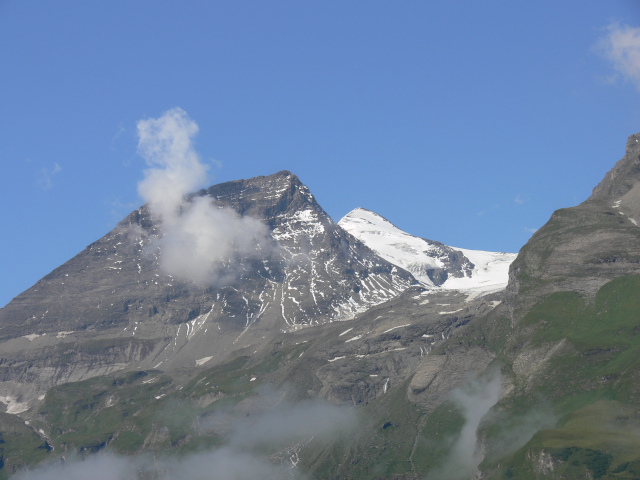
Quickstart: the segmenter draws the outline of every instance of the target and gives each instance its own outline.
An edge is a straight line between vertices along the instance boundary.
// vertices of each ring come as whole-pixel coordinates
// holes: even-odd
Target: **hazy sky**
[[[146,162],[137,152],[137,122],[180,107],[199,128],[194,146],[203,161],[211,165],[209,184],[267,174],[287,168],[300,177],[336,222],[354,207],[370,208],[411,233],[458,247],[516,252],[556,209],[580,203],[623,154],[627,136],[640,130],[640,2],[632,1],[374,1],[115,1],[108,2],[0,0],[0,223],[0,306],[113,228],[118,220],[142,203],[137,190]]]

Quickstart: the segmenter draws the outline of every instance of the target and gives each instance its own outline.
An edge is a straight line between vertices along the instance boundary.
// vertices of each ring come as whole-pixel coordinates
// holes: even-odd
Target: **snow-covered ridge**
[[[484,295],[500,291],[507,287],[510,264],[514,261],[517,255],[516,253],[492,252],[465,249],[450,247],[459,251],[474,264],[474,268],[470,276],[466,276],[461,278],[449,277],[441,287],[445,289],[465,291],[469,294],[468,300]]]
[[[470,298],[502,290],[507,286],[509,266],[517,255],[512,253],[489,252],[455,248],[414,236],[401,230],[383,217],[369,210],[357,207],[339,221],[338,225],[357,238],[384,259],[410,272],[424,287],[467,291]],[[441,285],[436,287],[432,278],[434,269],[441,269],[447,273],[446,280]]]

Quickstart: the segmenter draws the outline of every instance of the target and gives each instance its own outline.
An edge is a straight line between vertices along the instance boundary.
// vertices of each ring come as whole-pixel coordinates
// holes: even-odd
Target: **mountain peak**
[[[471,296],[493,292],[503,289],[507,285],[509,263],[515,258],[515,254],[493,253],[459,249],[447,246],[441,243],[414,236],[400,229],[380,215],[372,211],[359,207],[350,212],[338,222],[338,225],[356,237],[384,259],[408,271],[425,286],[468,291]]]
[[[317,202],[307,186],[302,183],[296,175],[285,169],[271,175],[231,181],[215,185],[200,191],[196,195],[208,195],[219,205],[232,208],[241,216],[248,215],[261,220],[272,226],[277,216],[301,210],[314,210],[322,217],[330,221],[329,217]]]
[[[0,311],[0,341],[16,341],[21,366],[28,357],[31,371],[39,372],[50,365],[42,349],[70,342],[98,342],[111,350],[108,356],[97,347],[87,353],[80,351],[57,376],[42,374],[44,389],[72,378],[88,378],[112,368],[194,369],[206,361],[219,362],[242,350],[252,351],[282,333],[336,321],[350,320],[374,306],[396,297],[416,283],[414,277],[378,256],[336,225],[317,202],[307,187],[292,172],[282,171],[271,175],[221,183],[190,195],[182,207],[179,218],[220,220],[216,223],[197,222],[194,235],[189,228],[177,229],[192,236],[169,235],[162,219],[154,219],[148,208],[141,208],[130,214],[117,227],[15,298]],[[24,394],[24,405],[37,400],[39,393],[20,381],[15,383],[15,399]],[[206,216],[190,217],[189,201],[194,206],[236,211],[237,218],[227,212],[219,218],[206,209]],[[204,264],[204,275],[190,275]],[[201,239],[207,248],[198,250]]]
[[[345,221],[349,220],[351,221],[367,223],[373,225],[386,225],[399,230],[397,226],[381,215],[371,210],[361,207],[357,207],[345,215],[341,221]]]
[[[638,211],[633,213],[640,213],[640,132],[628,137],[625,154],[605,176],[603,180],[593,189],[592,194],[587,200],[587,202],[598,201],[605,201],[614,202],[621,200],[621,204],[634,204],[629,206],[635,207]]]

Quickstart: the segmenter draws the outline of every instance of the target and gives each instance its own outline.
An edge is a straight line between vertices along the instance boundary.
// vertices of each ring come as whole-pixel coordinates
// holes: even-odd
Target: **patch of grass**
[[[38,411],[38,418],[35,423],[47,429],[55,447],[60,450],[96,451],[102,449],[115,438],[114,449],[131,453],[143,444],[132,439],[143,437],[150,430],[150,426],[141,421],[137,416],[141,411],[157,403],[155,397],[162,391],[171,387],[171,380],[158,372],[145,372],[141,371],[95,378],[80,382],[71,383],[52,388],[47,394],[45,401]],[[127,433],[122,440],[118,440],[119,434],[123,429]]]
[[[42,439],[17,416],[4,413],[0,413],[0,480],[5,480],[11,475],[24,467],[38,463],[45,460],[49,457],[50,448],[48,444]]]
[[[449,450],[457,438],[465,422],[463,415],[457,407],[451,402],[445,402],[432,411],[428,417],[417,439],[417,443],[413,458],[414,465],[417,471],[424,474],[440,467],[447,461]]]
[[[629,401],[640,393],[636,383],[640,371],[640,276],[628,276],[613,280],[602,287],[591,302],[577,293],[559,292],[552,294],[534,306],[519,326],[523,343],[528,337],[533,347],[556,343],[562,340],[568,341],[567,348],[549,360],[546,376],[541,377],[539,391],[557,400],[594,391],[610,391],[605,396],[623,401]]]
[[[555,428],[540,429],[529,442],[515,453],[491,462],[484,462],[482,467],[486,471],[493,471],[491,478],[552,478],[540,474],[540,464],[549,465],[549,454],[553,457],[552,462],[554,478],[586,478],[587,472],[594,478],[634,478],[630,465],[640,465],[640,417],[634,407],[619,401],[611,399],[612,392],[607,390],[598,390],[563,399],[555,405],[558,410],[567,412],[558,421]],[[572,458],[568,460],[564,459],[568,454]],[[618,472],[614,474],[616,467]],[[543,460],[545,454],[547,459]]]
[[[499,358],[506,362],[523,346],[536,348],[564,341],[564,345],[544,364],[544,369],[533,379],[517,379],[513,393],[498,406],[503,413],[493,420],[503,424],[484,428],[489,450],[501,427],[534,405],[541,397],[549,402],[559,419],[553,428],[540,429],[519,451],[493,460],[486,459],[482,466],[490,478],[587,478],[637,478],[633,472],[640,464],[640,417],[637,408],[640,392],[640,276],[619,277],[605,284],[591,300],[575,292],[558,292],[550,295],[533,306],[516,328]]]

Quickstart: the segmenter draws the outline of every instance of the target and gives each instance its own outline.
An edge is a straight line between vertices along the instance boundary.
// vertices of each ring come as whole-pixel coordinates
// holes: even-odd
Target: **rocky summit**
[[[640,135],[630,136],[625,154],[582,205],[558,210],[517,255],[461,249],[411,235],[374,212],[358,207],[335,224],[299,179],[289,171],[216,185],[185,197],[179,214],[186,219],[200,208],[223,226],[221,236],[205,244],[202,275],[191,275],[202,245],[170,230],[169,220],[153,216],[146,205],[131,213],[115,229],[18,296],[0,312],[0,479],[21,471],[65,472],[108,459],[105,472],[117,466],[126,478],[197,478],[196,466],[226,478],[535,479],[640,478],[640,226]],[[188,226],[201,233],[200,222]]]

